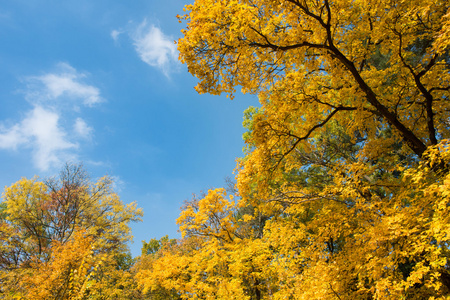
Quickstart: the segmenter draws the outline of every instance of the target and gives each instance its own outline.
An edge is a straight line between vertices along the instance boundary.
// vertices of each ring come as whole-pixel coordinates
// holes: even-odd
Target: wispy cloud
[[[120,176],[109,176],[113,183],[112,182],[112,187],[115,192],[121,192],[125,186],[126,184],[124,180],[122,180]]]
[[[66,150],[79,147],[74,143],[69,141],[64,129],[59,124],[59,115],[55,112],[50,111],[41,107],[37,107],[32,110],[28,117],[22,121],[22,133],[33,147],[33,155],[35,163],[39,169],[46,170],[50,165],[61,163],[61,160],[72,155],[63,152]]]
[[[16,124],[9,128],[4,128],[4,126],[0,126],[0,149],[9,149],[16,150],[16,149],[19,145],[24,144],[27,140],[24,134],[23,135],[23,130],[21,124]]]
[[[178,52],[172,38],[164,34],[161,29],[152,24],[147,24],[147,20],[144,20],[131,35],[134,43],[135,49],[142,61],[153,67],[159,68],[168,78],[170,73],[178,69],[179,64],[178,61]]]
[[[89,126],[88,125],[82,118],[77,118],[74,125],[74,131],[77,136],[84,138],[89,138],[91,135],[93,131],[93,128]]]
[[[8,127],[0,124],[0,149],[14,150],[31,149],[33,164],[43,172],[53,166],[58,166],[65,161],[76,159],[76,151],[79,147],[80,138],[89,138],[92,134],[93,130],[80,116],[71,122],[70,117],[77,105],[91,106],[102,101],[99,90],[93,86],[82,82],[86,75],[77,71],[65,62],[57,65],[57,71],[39,76],[28,77],[26,81],[25,98],[33,105],[31,109],[23,114],[23,118]],[[61,119],[66,120],[62,125]]]
[[[83,79],[87,76],[85,74],[78,72],[72,67],[66,63],[58,63],[56,72],[52,73],[48,73],[41,76],[27,77],[27,88],[26,95],[27,99],[33,103],[51,100],[69,100],[82,101],[82,104],[88,106],[92,106],[104,100],[100,96],[99,89],[89,84],[83,83]]]
[[[122,31],[118,30],[112,30],[111,32],[111,36],[114,41],[117,42],[118,42],[119,35],[123,33]]]
[[[61,159],[70,157],[69,153],[64,153],[66,150],[78,148],[78,144],[69,141],[65,132],[59,124],[59,115],[55,112],[51,111],[40,106],[37,106],[27,113],[25,117],[20,123],[16,124],[9,129],[4,129],[0,130],[0,148],[7,149],[16,149],[19,147],[32,148],[32,152],[34,163],[40,170],[47,170],[53,164],[61,164]]]

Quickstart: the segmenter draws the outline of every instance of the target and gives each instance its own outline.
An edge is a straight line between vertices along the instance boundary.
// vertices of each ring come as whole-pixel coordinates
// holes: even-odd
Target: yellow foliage
[[[246,112],[245,157],[237,162],[236,204],[227,199],[223,189],[211,190],[203,197],[186,203],[178,221],[184,240],[194,246],[153,256],[151,265],[138,272],[139,281],[145,289],[161,286],[171,290],[184,299],[447,299],[450,292],[449,208],[450,152],[448,148],[450,73],[448,45],[449,19],[448,1],[380,1],[214,0],[198,0],[185,8],[186,14],[178,19],[187,21],[187,27],[178,43],[181,59],[199,80],[196,88],[200,93],[233,94],[237,86],[259,96],[261,107]]]
[[[36,178],[29,180],[24,178],[5,189],[3,195],[4,217],[0,218],[0,298],[41,299],[86,299],[88,294],[90,299],[104,299],[103,296],[95,298],[99,291],[108,291],[108,299],[114,299],[114,283],[105,281],[103,274],[108,273],[111,278],[115,274],[126,286],[127,272],[115,272],[117,258],[123,256],[127,248],[125,243],[131,239],[131,231],[128,224],[132,221],[138,221],[143,212],[133,203],[125,205],[111,189],[112,181],[106,177],[100,179],[95,183],[88,182],[81,167],[67,165],[59,180],[53,179],[42,182]],[[128,282],[132,282],[132,276],[128,275]]]

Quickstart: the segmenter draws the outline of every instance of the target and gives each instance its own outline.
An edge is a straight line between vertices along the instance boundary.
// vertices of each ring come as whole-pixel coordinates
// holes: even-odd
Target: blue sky
[[[135,242],[131,245],[132,255],[139,255],[142,240],[164,236],[179,237],[175,220],[179,214],[182,202],[201,190],[224,186],[224,177],[232,177],[236,158],[242,155],[242,120],[244,108],[258,103],[255,96],[238,94],[232,101],[223,96],[200,95],[195,92],[196,79],[177,61],[178,53],[173,41],[181,37],[180,31],[184,26],[176,18],[188,1],[175,0],[91,1],[80,0],[54,1],[15,0],[0,2],[0,166],[0,185],[8,186],[23,177],[38,175],[43,178],[57,174],[64,162],[82,162],[93,178],[109,175],[116,180],[116,190],[124,202],[136,201],[144,211],[143,222],[132,225]]]

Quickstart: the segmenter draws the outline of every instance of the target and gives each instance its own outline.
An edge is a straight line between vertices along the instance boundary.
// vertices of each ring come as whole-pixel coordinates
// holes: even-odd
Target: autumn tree
[[[2,204],[4,208],[2,213],[5,217],[0,220],[1,249],[0,254],[0,294],[41,299],[70,299],[79,288],[84,287],[84,292],[95,295],[93,284],[98,281],[100,268],[104,272],[107,264],[111,264],[118,256],[125,255],[127,250],[126,244],[132,237],[128,223],[139,220],[142,213],[135,203],[125,205],[113,191],[111,178],[104,177],[95,182],[91,182],[81,165],[66,165],[59,177],[40,182],[37,177],[30,179],[23,178],[4,190]],[[41,281],[47,281],[45,287]],[[89,292],[87,284],[91,287]]]
[[[268,246],[260,238],[260,230],[254,216],[258,216],[248,207],[239,208],[232,196],[228,196],[224,188],[210,190],[185,202],[180,216],[177,221],[183,236],[176,244],[164,242],[163,246],[159,247],[160,243],[145,243],[138,273],[138,279],[145,291],[156,293],[163,291],[176,291],[180,299],[263,299],[264,295],[269,295],[269,290],[277,290],[272,284],[272,268],[268,268],[267,264],[272,258]],[[156,252],[147,250],[158,249]]]
[[[218,282],[226,275],[225,251],[222,246],[234,238],[233,229],[234,225],[232,211],[233,202],[225,198],[226,194],[223,188],[209,191],[204,197],[196,197],[185,203],[180,217],[177,221],[180,225],[180,229],[184,238],[175,244],[169,244],[163,240],[156,243],[154,240],[144,244],[143,255],[141,259],[147,266],[141,269],[137,276],[145,291],[149,291],[155,294],[167,293],[174,290],[181,299],[187,299],[191,297],[202,299],[224,298],[218,297],[225,287]]]
[[[290,110],[286,107],[293,103],[304,112],[302,120],[298,120],[299,130],[290,133],[295,146],[332,119],[338,119],[353,131],[362,131],[372,138],[380,127],[391,126],[396,139],[403,140],[413,152],[420,157],[429,145],[436,145],[441,137],[447,134],[447,107],[449,87],[449,64],[448,45],[442,42],[438,53],[433,47],[437,38],[442,39],[448,29],[447,23],[441,22],[448,11],[448,1],[398,1],[394,2],[378,1],[299,1],[295,0],[269,1],[233,1],[205,0],[186,7],[190,14],[180,17],[188,20],[188,28],[178,43],[182,61],[187,64],[190,72],[200,79],[197,91],[218,94],[223,92],[233,93],[236,85],[241,85],[244,92],[259,93],[262,102],[279,102],[278,120],[288,119]]]
[[[178,286],[174,286],[173,282],[177,280],[173,270],[184,263],[182,259],[183,247],[183,242],[175,239],[170,239],[167,235],[159,239],[152,238],[149,242],[143,241],[142,251],[142,255],[138,257],[133,269],[135,273],[135,278],[138,283],[141,292],[145,299],[163,300],[167,299],[173,300],[177,300],[181,299],[180,295],[182,289]]]
[[[274,270],[270,277],[278,288],[269,293],[275,299],[400,299],[446,298],[450,290],[449,247],[449,209],[447,196],[450,74],[450,60],[448,39],[450,10],[447,1],[315,1],[279,0],[236,1],[200,0],[186,7],[187,14],[179,18],[187,21],[187,28],[178,43],[181,59],[200,81],[196,88],[201,93],[234,93],[237,86],[241,86],[243,92],[257,93],[262,107],[249,109],[246,114],[245,155],[238,163],[237,186],[240,198],[238,206],[251,208],[250,218],[260,215],[267,216],[261,238],[270,253],[266,268]]]

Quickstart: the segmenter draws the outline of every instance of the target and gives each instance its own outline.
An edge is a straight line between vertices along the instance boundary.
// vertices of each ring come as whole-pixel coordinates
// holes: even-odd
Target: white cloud
[[[132,36],[136,50],[139,56],[144,62],[153,67],[157,67],[168,77],[170,72],[177,68],[178,64],[178,54],[176,46],[171,38],[165,35],[159,28],[152,25],[148,25],[145,19],[136,30]]]
[[[32,143],[36,146],[33,151],[34,160],[38,168],[44,170],[48,169],[52,164],[60,164],[63,157],[67,157],[69,155],[59,152],[66,150],[79,147],[77,145],[67,140],[65,131],[58,125],[59,116],[58,114],[44,109],[40,107],[36,107],[26,119],[22,122],[24,134],[30,137]]]
[[[102,101],[99,89],[91,85],[81,82],[87,76],[65,63],[59,63],[56,72],[27,78],[26,83],[25,98],[32,104],[32,108],[23,114],[23,118],[10,126],[0,125],[0,149],[13,150],[31,149],[33,164],[41,170],[45,171],[54,166],[58,167],[62,162],[76,160],[76,152],[79,148],[79,138],[89,138],[94,130],[80,116],[71,121],[75,108],[75,113],[81,113],[76,105],[81,104],[89,107]],[[67,124],[73,124],[73,128],[67,128]],[[62,124],[60,120],[65,120]],[[67,134],[70,132],[75,134]]]
[[[21,126],[17,124],[8,129],[6,129],[3,127],[0,128],[0,148],[5,149],[11,149],[15,150],[18,146],[18,145],[22,144],[26,141],[26,137],[23,136]]]
[[[123,33],[122,31],[116,30],[112,30],[111,32],[111,36],[116,43],[118,40],[119,35]]]
[[[4,149],[15,149],[19,146],[23,146],[27,148],[32,148],[34,163],[40,170],[46,170],[53,165],[60,164],[62,159],[72,156],[66,153],[62,153],[66,150],[77,148],[77,144],[69,141],[64,130],[58,125],[59,118],[58,114],[42,107],[38,106],[31,110],[21,122],[8,129],[3,128],[0,132],[0,143]]]
[[[41,76],[31,77],[28,78],[28,89],[26,93],[26,96],[29,101],[33,103],[49,100],[66,99],[80,101],[87,106],[92,106],[104,100],[100,96],[99,89],[91,85],[86,84],[81,81],[86,75],[78,72],[72,67],[65,63],[58,63],[58,71],[54,73],[49,73]]]
[[[92,132],[93,132],[93,128],[87,125],[87,124],[83,119],[79,118],[77,118],[74,125],[74,131],[77,136],[84,138],[88,138],[90,137]]]
[[[120,176],[109,176],[112,180],[112,187],[115,192],[121,192],[125,186],[126,185],[124,180],[122,180]]]

